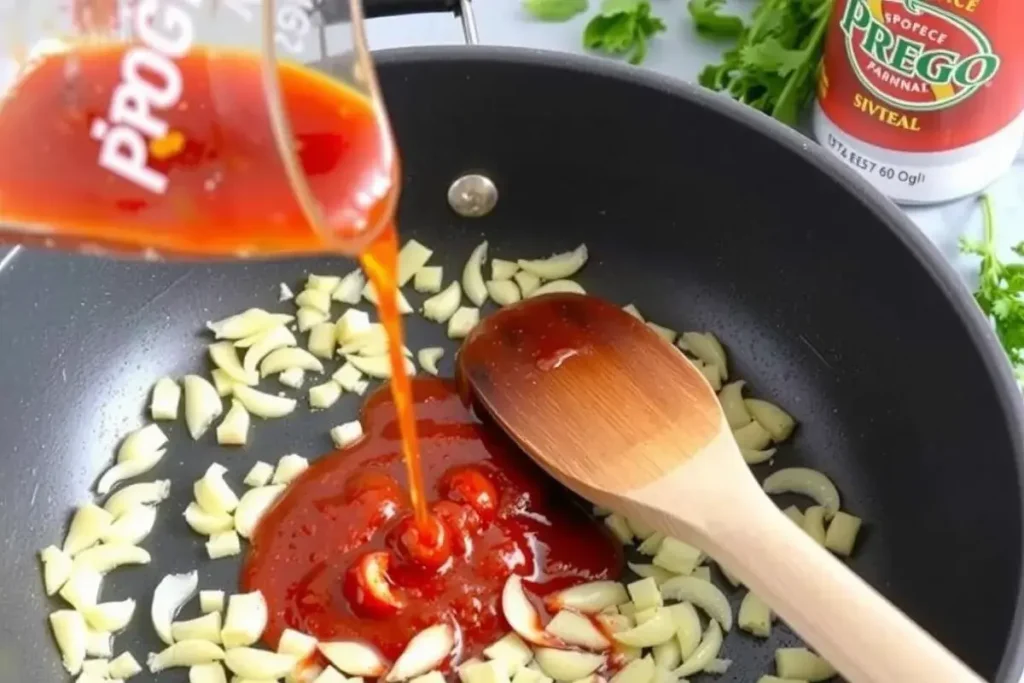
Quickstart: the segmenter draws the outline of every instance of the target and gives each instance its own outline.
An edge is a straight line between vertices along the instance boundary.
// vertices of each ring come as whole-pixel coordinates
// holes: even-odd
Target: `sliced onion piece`
[[[698,358],[706,365],[714,367],[717,371],[720,382],[728,379],[727,357],[723,348],[717,338],[709,332],[684,332],[677,344],[680,348]]]
[[[157,381],[153,387],[150,406],[151,418],[155,420],[175,420],[178,416],[181,393],[181,388],[171,377],[163,377]]]
[[[280,418],[291,413],[295,410],[297,403],[295,399],[277,396],[256,390],[250,387],[242,386],[236,386],[234,394],[250,413],[266,419]]]
[[[214,387],[217,392],[218,396],[223,397],[230,396],[233,392],[234,387],[236,383],[224,371],[219,368],[214,368],[211,372],[211,379]]]
[[[117,463],[103,474],[97,484],[97,493],[104,496],[119,482],[145,473],[152,469],[163,457],[166,449],[160,449],[145,454],[128,461]]]
[[[425,673],[441,665],[456,643],[454,629],[448,624],[437,624],[421,631],[411,639],[386,676],[385,680],[389,683],[397,683]]]
[[[502,592],[502,607],[503,613],[510,627],[523,639],[535,645],[551,647],[560,647],[564,644],[557,638],[544,630],[539,615],[525,593],[520,576],[513,574],[507,579]]]
[[[195,665],[189,668],[189,683],[228,683],[227,676],[221,662],[211,662],[211,663]],[[241,680],[236,678],[235,683]]]
[[[826,660],[805,648],[778,648],[775,653],[775,662],[778,675],[784,679],[795,679],[813,682],[821,681],[835,676],[837,672]]]
[[[417,292],[433,294],[441,291],[443,284],[443,268],[440,266],[428,266],[420,269],[415,275],[413,287]]]
[[[661,594],[665,600],[688,601],[699,607],[727,631],[731,629],[733,618],[727,598],[714,584],[695,577],[685,576],[679,576],[665,582],[661,587]]]
[[[702,629],[699,615],[691,602],[681,602],[667,607],[676,626],[676,639],[680,647],[680,654],[683,659],[690,657],[699,645],[702,637]]]
[[[851,555],[859,531],[863,521],[858,517],[839,511],[834,516],[828,528],[824,544],[826,548],[841,556],[847,557]]]
[[[718,399],[729,426],[732,430],[736,430],[750,423],[752,418],[743,400],[742,392],[746,382],[740,380],[724,385],[718,395]]]
[[[437,364],[443,356],[445,351],[442,347],[429,347],[420,350],[417,354],[417,360],[422,368],[431,375],[438,376],[439,372]]]
[[[488,292],[483,280],[482,269],[483,263],[486,258],[488,244],[486,240],[473,249],[464,267],[462,277],[462,286],[468,299],[477,307],[481,306],[487,300]]]
[[[361,439],[363,435],[363,430],[360,422],[356,420],[333,427],[330,431],[330,435],[336,447],[340,448],[344,448]]]
[[[196,500],[202,509],[208,513],[219,514],[232,512],[238,506],[238,498],[224,480],[223,476],[228,470],[218,463],[212,463],[208,468],[203,477],[195,482],[193,489]]]
[[[674,342],[678,334],[675,330],[650,321],[649,321],[644,324],[653,331],[660,337],[670,344]]]
[[[201,617],[189,620],[172,622],[171,627],[172,638],[175,642],[189,640],[204,640],[221,645],[221,614],[217,612],[211,612]]]
[[[733,431],[733,436],[738,446],[743,450],[750,450],[757,451],[765,448],[771,443],[771,438],[770,433],[766,430],[756,421],[752,421],[741,427]]]
[[[198,585],[198,575],[195,570],[186,574],[168,575],[163,578],[157,586],[154,592],[151,608],[151,620],[158,635],[163,642],[167,644],[174,643],[171,628],[172,621],[186,601],[196,592]]]
[[[487,291],[491,298],[500,306],[507,306],[520,301],[522,297],[519,289],[515,282],[510,280],[491,280],[486,283]]]
[[[351,364],[362,373],[373,378],[386,379],[392,377],[392,370],[389,357],[384,355],[378,356],[358,356],[352,355],[346,357],[347,362]],[[405,364],[407,373],[411,374],[415,373],[415,366],[406,357]]]
[[[636,659],[630,662],[613,676],[610,680],[610,683],[651,683],[655,673],[655,661],[650,655],[642,658]]]
[[[222,634],[223,645],[228,648],[245,647],[257,642],[266,627],[268,617],[266,601],[258,590],[249,593],[232,595],[229,599]]]
[[[320,358],[329,359],[333,357],[336,344],[336,337],[335,324],[329,321],[326,321],[312,327],[309,332],[309,336],[307,342],[307,348],[312,355]]]
[[[460,307],[451,317],[448,321],[447,336],[452,339],[460,339],[466,337],[474,327],[478,324],[480,317],[480,312],[478,308],[468,307]]]
[[[379,323],[372,323],[367,326],[365,330],[357,334],[349,336],[346,342],[339,347],[339,355],[345,355],[356,354],[366,356],[386,355],[389,345],[387,333],[383,325]]]
[[[107,511],[92,503],[87,503],[78,508],[73,517],[63,544],[63,551],[73,557],[78,553],[95,545],[102,537],[113,521],[113,516]]]
[[[207,328],[214,332],[217,339],[229,339],[233,340],[240,339],[259,333],[269,328],[286,324],[294,320],[293,316],[281,314],[271,314],[264,310],[256,308],[250,308],[242,313],[234,315],[219,321],[207,323]]]
[[[716,620],[712,619],[705,630],[700,643],[690,656],[686,658],[681,666],[671,672],[673,676],[680,678],[703,671],[717,657],[722,645],[723,636],[721,628]]]
[[[226,652],[225,663],[227,667],[241,679],[267,681],[273,681],[288,675],[298,664],[298,660],[295,656],[247,647],[231,648]]]
[[[574,281],[566,280],[554,280],[538,287],[533,290],[529,295],[525,295],[527,298],[556,293],[578,294],[582,295],[586,293],[583,287]]]
[[[653,647],[651,652],[656,667],[667,672],[679,666],[682,662],[681,650],[677,639],[670,639],[670,640]]]
[[[331,296],[333,300],[339,301],[350,304],[355,304],[359,303],[365,282],[365,276],[361,270],[357,269],[342,277],[338,285],[334,290]]]
[[[299,368],[290,368],[280,373],[277,380],[283,385],[296,389],[301,388],[305,378],[305,372]]]
[[[213,535],[205,545],[208,556],[211,560],[221,559],[227,557],[236,556],[241,553],[241,546],[238,534],[234,530],[230,530]]]
[[[151,424],[132,432],[122,441],[117,454],[117,462],[121,463],[145,459],[152,453],[161,449],[167,444],[168,439],[158,425]]]
[[[81,676],[75,683],[90,683],[93,681],[98,681],[104,683],[109,679],[109,665],[110,663],[108,659],[101,658],[99,659],[88,659],[83,662],[81,670]]]
[[[103,574],[107,573],[118,567],[131,564],[136,565],[149,564],[151,560],[149,552],[137,546],[124,544],[100,544],[79,553],[74,559],[74,571],[81,567]]]
[[[604,518],[605,525],[609,528],[615,537],[623,544],[631,543],[633,539],[633,532],[630,528],[625,518],[617,514],[613,513]]]
[[[666,536],[660,532],[655,532],[655,533],[647,537],[637,547],[637,551],[642,554],[653,557],[657,554]]]
[[[87,627],[86,640],[86,652],[87,656],[97,658],[108,658],[112,656],[112,634],[109,632],[95,630]]]
[[[258,461],[248,472],[243,482],[246,486],[253,487],[257,487],[264,486],[269,483],[274,471],[274,467],[267,462]]]
[[[567,610],[561,610],[551,619],[546,628],[547,632],[566,643],[586,649],[599,651],[608,649],[611,645],[610,641],[606,638],[590,619],[575,612]]]
[[[285,484],[281,484],[249,489],[242,497],[235,512],[234,519],[235,528],[242,537],[251,538],[259,521],[285,489]]]
[[[142,668],[134,657],[128,652],[124,652],[109,662],[108,674],[112,679],[112,681],[127,679],[136,675],[142,671]]]
[[[609,607],[623,603],[630,599],[625,588],[620,582],[606,580],[585,583],[560,591],[548,597],[545,602],[548,609],[554,613],[566,608],[589,614],[595,614]]]
[[[651,647],[667,641],[675,635],[676,629],[670,612],[665,607],[658,607],[651,618],[631,629],[613,634],[615,640],[625,645],[636,647]]]
[[[293,333],[285,327],[276,327],[264,332],[249,346],[242,363],[245,371],[255,373],[261,361],[274,350],[297,345],[297,341]]]
[[[653,578],[657,586],[661,586],[666,581],[676,575],[660,567],[650,564],[627,563],[627,565],[638,577],[645,578]]]
[[[344,313],[335,324],[336,343],[343,346],[350,343],[371,330],[372,325],[368,314],[362,310],[351,308]]]
[[[458,667],[458,675],[461,683],[506,683],[509,679],[509,674],[503,663],[496,660],[484,661],[474,658],[465,662]]]
[[[414,239],[409,239],[402,247],[398,255],[398,267],[397,286],[401,287],[406,285],[426,264],[433,255],[433,251]]]
[[[305,458],[296,454],[288,454],[281,457],[273,474],[271,482],[274,484],[288,484],[309,467],[309,461]]]
[[[218,590],[201,590],[199,594],[200,602],[200,609],[204,614],[212,612],[219,612],[224,609],[225,599],[225,595],[224,591]]]
[[[397,306],[400,314],[408,314],[414,311],[403,293],[400,290],[396,292]],[[378,304],[378,295],[375,287],[372,282],[367,282],[362,291],[362,296],[368,301],[376,305]]]
[[[749,591],[744,597],[739,608],[737,622],[740,629],[760,638],[768,638],[771,634],[772,613],[767,604],[753,593]]]
[[[163,502],[170,494],[170,480],[166,479],[130,485],[119,490],[110,496],[104,504],[103,508],[115,518],[117,518],[136,507],[153,505]]]
[[[86,635],[87,631],[85,619],[81,614],[73,610],[60,610],[49,614],[49,620],[54,636],[61,654],[64,667],[70,674],[74,675],[80,672],[86,656]]]
[[[526,271],[519,271],[514,274],[513,279],[519,287],[523,298],[528,298],[540,287],[541,281],[539,277]]]
[[[232,406],[216,429],[216,436],[218,444],[225,445],[244,446],[247,442],[247,438],[250,425],[250,417],[243,404],[237,400],[232,400]]]
[[[388,667],[386,661],[377,649],[367,644],[355,641],[320,642],[318,646],[320,653],[325,657],[339,670],[351,676],[378,677],[384,674]]]
[[[232,515],[226,512],[220,512],[212,513],[205,510],[197,503],[193,502],[188,505],[184,513],[185,520],[193,530],[202,535],[208,536],[233,529],[234,523]]]
[[[327,409],[334,405],[340,398],[343,392],[342,387],[336,382],[331,380],[322,384],[311,387],[308,392],[308,398],[310,407],[315,410]]]
[[[43,565],[45,591],[48,596],[52,596],[60,590],[70,577],[73,565],[71,556],[55,546],[49,546],[41,551],[40,555]]]
[[[496,258],[491,260],[491,274],[492,280],[500,281],[501,280],[511,280],[516,273],[520,269],[517,262]]]
[[[321,324],[326,323],[329,319],[329,314],[321,311],[310,308],[300,308],[297,312],[297,327],[300,332],[306,332]]]
[[[306,289],[325,292],[329,295],[334,292],[340,283],[342,277],[331,275],[322,275],[310,273],[307,278],[306,285]]]
[[[661,567],[672,573],[687,575],[691,574],[704,557],[703,552],[689,544],[674,538],[668,537],[664,541],[652,561],[654,565]]]
[[[490,659],[498,661],[504,664],[509,673],[513,675],[528,664],[533,658],[533,653],[529,645],[522,640],[516,633],[510,632],[483,650],[483,655]]]
[[[61,598],[80,611],[97,603],[103,576],[98,572],[85,566],[73,566],[71,574],[59,592]]]
[[[518,265],[522,270],[531,273],[544,280],[552,281],[567,278],[573,275],[581,269],[588,259],[588,250],[586,244],[580,244],[574,251],[556,254],[546,259],[532,260],[518,260]]]
[[[188,375],[184,378],[185,414],[186,424],[190,434],[194,440],[198,440],[223,412],[223,406],[217,390],[203,377],[196,375]]]
[[[308,351],[295,347],[285,347],[274,350],[264,357],[260,365],[260,375],[264,378],[292,368],[299,368],[306,371],[322,373],[324,369],[321,361]],[[333,340],[333,326],[331,332]]]
[[[825,511],[823,507],[815,505],[807,508],[804,512],[801,528],[818,544],[824,546],[826,536],[826,532],[824,523]]]
[[[443,290],[434,296],[424,300],[422,314],[427,320],[445,324],[460,307],[462,294],[462,289],[459,281],[453,281]]]
[[[767,477],[763,483],[763,490],[768,494],[796,493],[812,498],[819,505],[825,509],[825,519],[831,519],[840,508],[840,496],[835,486],[827,476],[817,470],[806,468],[797,467],[778,470]]]
[[[295,303],[298,307],[311,309],[326,314],[330,313],[331,300],[329,292],[316,289],[312,289],[307,287],[295,297]]]
[[[607,658],[603,655],[551,648],[547,647],[540,647],[535,650],[535,659],[544,674],[558,681],[576,681],[591,674],[605,664]]]
[[[215,662],[225,658],[225,652],[220,646],[205,640],[185,640],[174,644],[157,654],[151,653],[147,659],[147,663],[151,674],[170,668],[181,667],[188,667]]]
[[[135,600],[127,599],[117,602],[101,603],[85,608],[82,612],[89,626],[94,629],[102,631],[115,632],[119,631],[126,627],[134,614],[136,604]]]
[[[254,371],[246,370],[239,359],[235,346],[230,342],[218,342],[208,346],[208,352],[211,360],[215,366],[225,372],[232,381],[248,385],[255,385],[258,381],[258,376]]]
[[[746,399],[744,403],[746,408],[750,413],[771,435],[774,442],[779,443],[789,438],[796,426],[795,420],[787,413],[776,405],[767,401],[756,399]]]
[[[316,651],[318,642],[316,638],[290,628],[286,628],[282,633],[278,641],[277,652],[294,656],[300,660],[304,660]]]
[[[425,674],[411,679],[411,683],[446,683],[446,677],[438,671],[432,671]],[[324,674],[321,674],[321,678],[318,678],[311,683],[343,683],[344,680],[332,678],[323,678]],[[335,670],[329,668],[328,671],[332,671],[339,676],[342,675]],[[539,681],[534,681],[531,683],[542,683]],[[542,675],[537,672],[539,676]]]
[[[741,454],[745,462],[749,465],[761,464],[772,459],[777,452],[777,448],[771,448],[760,450],[741,448]]]

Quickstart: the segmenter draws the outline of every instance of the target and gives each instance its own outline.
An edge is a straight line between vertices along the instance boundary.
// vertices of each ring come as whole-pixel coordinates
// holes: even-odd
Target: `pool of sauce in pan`
[[[586,581],[618,578],[623,564],[621,546],[561,486],[545,474],[500,431],[477,420],[459,399],[453,383],[435,379],[412,379],[411,394],[419,433],[424,496],[436,537],[429,543],[417,542],[394,401],[383,388],[369,398],[363,410],[364,440],[317,460],[294,481],[259,525],[241,577],[244,590],[261,590],[269,605],[269,622],[264,638],[273,645],[288,626],[324,640],[354,638],[374,643],[389,660],[398,656],[416,632],[441,622],[459,625],[462,649],[452,653],[455,662],[475,655],[510,630],[500,610],[501,589],[510,574],[519,574],[540,609],[540,598],[554,591]]]

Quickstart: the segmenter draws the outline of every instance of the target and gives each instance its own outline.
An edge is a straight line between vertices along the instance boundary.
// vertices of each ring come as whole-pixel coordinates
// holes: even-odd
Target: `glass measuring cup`
[[[362,31],[362,11],[358,1],[329,3],[332,24],[346,23],[348,41],[317,69],[303,65],[325,53],[320,23],[325,6],[305,0],[77,0],[60,12],[53,4],[0,0],[0,240],[99,252],[135,253],[148,257],[267,257],[332,250],[354,254],[386,226],[397,197],[398,160]]]

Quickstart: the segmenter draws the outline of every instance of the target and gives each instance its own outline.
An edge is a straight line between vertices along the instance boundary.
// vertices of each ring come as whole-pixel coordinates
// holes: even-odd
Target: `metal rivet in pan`
[[[488,177],[478,174],[467,174],[455,180],[448,190],[448,202],[452,209],[462,217],[484,217],[494,209],[498,199],[498,192],[496,186]]]

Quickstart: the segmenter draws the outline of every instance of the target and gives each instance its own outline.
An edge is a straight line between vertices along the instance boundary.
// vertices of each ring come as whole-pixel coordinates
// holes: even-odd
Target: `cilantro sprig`
[[[570,19],[588,8],[588,0],[523,0],[523,6],[532,16],[543,21],[559,22]]]
[[[651,7],[648,0],[604,0],[599,14],[592,18],[585,28],[583,41],[586,48],[605,52],[619,56],[628,55],[628,61],[632,64],[640,64],[646,56],[648,39],[657,33],[665,30],[666,26],[661,19],[651,14]]]
[[[983,236],[980,241],[961,237],[959,242],[960,252],[981,257],[978,290],[973,294],[981,309],[993,322],[995,331],[1013,367],[1018,381],[1024,381],[1024,303],[1021,296],[1024,291],[1024,263],[1003,263],[996,253],[995,230],[991,200],[986,194],[980,197],[983,221]],[[1024,257],[1024,241],[1011,248],[1017,256]]]

